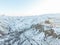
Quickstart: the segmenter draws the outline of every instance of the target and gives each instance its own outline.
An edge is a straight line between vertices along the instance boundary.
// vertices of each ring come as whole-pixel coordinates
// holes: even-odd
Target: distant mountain
[[[60,45],[60,24],[59,26],[60,22],[60,14],[44,14],[46,15],[42,15],[36,16],[37,15],[33,16],[19,16],[21,17],[17,16],[0,16],[0,45]],[[1,31],[2,31],[2,32],[1,33]],[[6,32],[7,32],[7,33],[6,34]]]

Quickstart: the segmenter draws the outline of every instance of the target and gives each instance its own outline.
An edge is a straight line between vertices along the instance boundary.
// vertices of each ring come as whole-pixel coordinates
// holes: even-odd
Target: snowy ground
[[[44,36],[44,32],[40,32],[35,29],[33,31],[33,27],[32,29],[31,26],[42,22],[46,20],[47,18],[48,20],[48,16],[50,19],[50,17],[54,18],[58,18],[56,14],[56,16],[49,15],[43,16],[45,15],[41,16],[33,16],[27,17],[29,16],[23,17],[17,17],[19,16],[15,17],[4,16],[0,16],[0,27],[1,29],[0,30],[2,30],[5,35],[2,35],[0,38],[0,45],[60,45],[60,39],[56,38],[52,38],[51,35],[49,38],[48,36],[46,40],[44,40],[45,34]],[[54,29],[56,32],[60,32],[60,29],[59,31],[60,28],[57,28],[55,27]],[[57,19],[57,21],[58,21],[58,20]],[[1,26],[1,25],[2,25],[3,26]]]

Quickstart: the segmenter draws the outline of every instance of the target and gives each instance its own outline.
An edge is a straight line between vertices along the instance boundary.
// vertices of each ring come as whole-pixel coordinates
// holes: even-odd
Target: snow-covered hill
[[[0,45],[60,45],[60,25],[58,23],[60,23],[60,19],[59,19],[60,17],[59,14],[46,14],[46,15],[42,15],[42,16],[25,16],[25,17],[22,17],[22,16],[21,17],[18,17],[18,16],[0,16],[0,30],[1,32],[0,32]],[[52,36],[53,34],[51,36],[48,36],[47,38],[45,37],[45,32],[44,32],[45,30],[50,30],[50,29],[53,29],[55,31],[54,33],[56,33],[57,34],[57,38],[54,38],[55,35],[54,36]],[[40,24],[44,26],[42,27],[43,29],[40,28],[40,27],[38,28],[37,25],[40,25]],[[47,24],[47,23],[45,23],[46,20],[49,20],[51,24]],[[44,30],[44,31],[41,31],[41,30]],[[45,39],[46,38],[46,39]]]

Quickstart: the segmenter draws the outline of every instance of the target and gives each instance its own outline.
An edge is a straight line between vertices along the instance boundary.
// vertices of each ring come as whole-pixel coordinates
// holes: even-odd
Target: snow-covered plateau
[[[46,15],[36,16],[19,16],[21,17],[17,16],[0,16],[0,45],[60,45],[60,18],[59,14],[44,14]]]

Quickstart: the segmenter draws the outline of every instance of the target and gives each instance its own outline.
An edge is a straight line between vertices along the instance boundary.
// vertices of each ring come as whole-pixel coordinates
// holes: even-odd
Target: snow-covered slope
[[[39,29],[33,28],[32,29],[32,25],[34,25],[41,24],[45,26],[43,26],[44,30],[52,29],[50,28],[54,29],[55,32],[58,36],[60,33],[60,27],[55,27],[57,26],[53,27],[48,27],[51,25],[47,24],[46,24],[43,22],[49,18],[54,18],[52,19],[56,21],[55,22],[51,23],[55,25],[57,21],[58,23],[60,21],[59,17],[60,18],[59,14],[48,14],[50,15],[46,14],[48,15],[36,16],[26,16],[24,17],[20,16],[22,17],[14,16],[0,16],[0,30],[2,31],[3,35],[1,33],[0,40],[0,45],[60,45],[60,38],[59,40],[57,36],[57,38],[53,38],[52,36],[48,36],[45,40],[45,34],[42,30],[42,32],[39,32]]]

